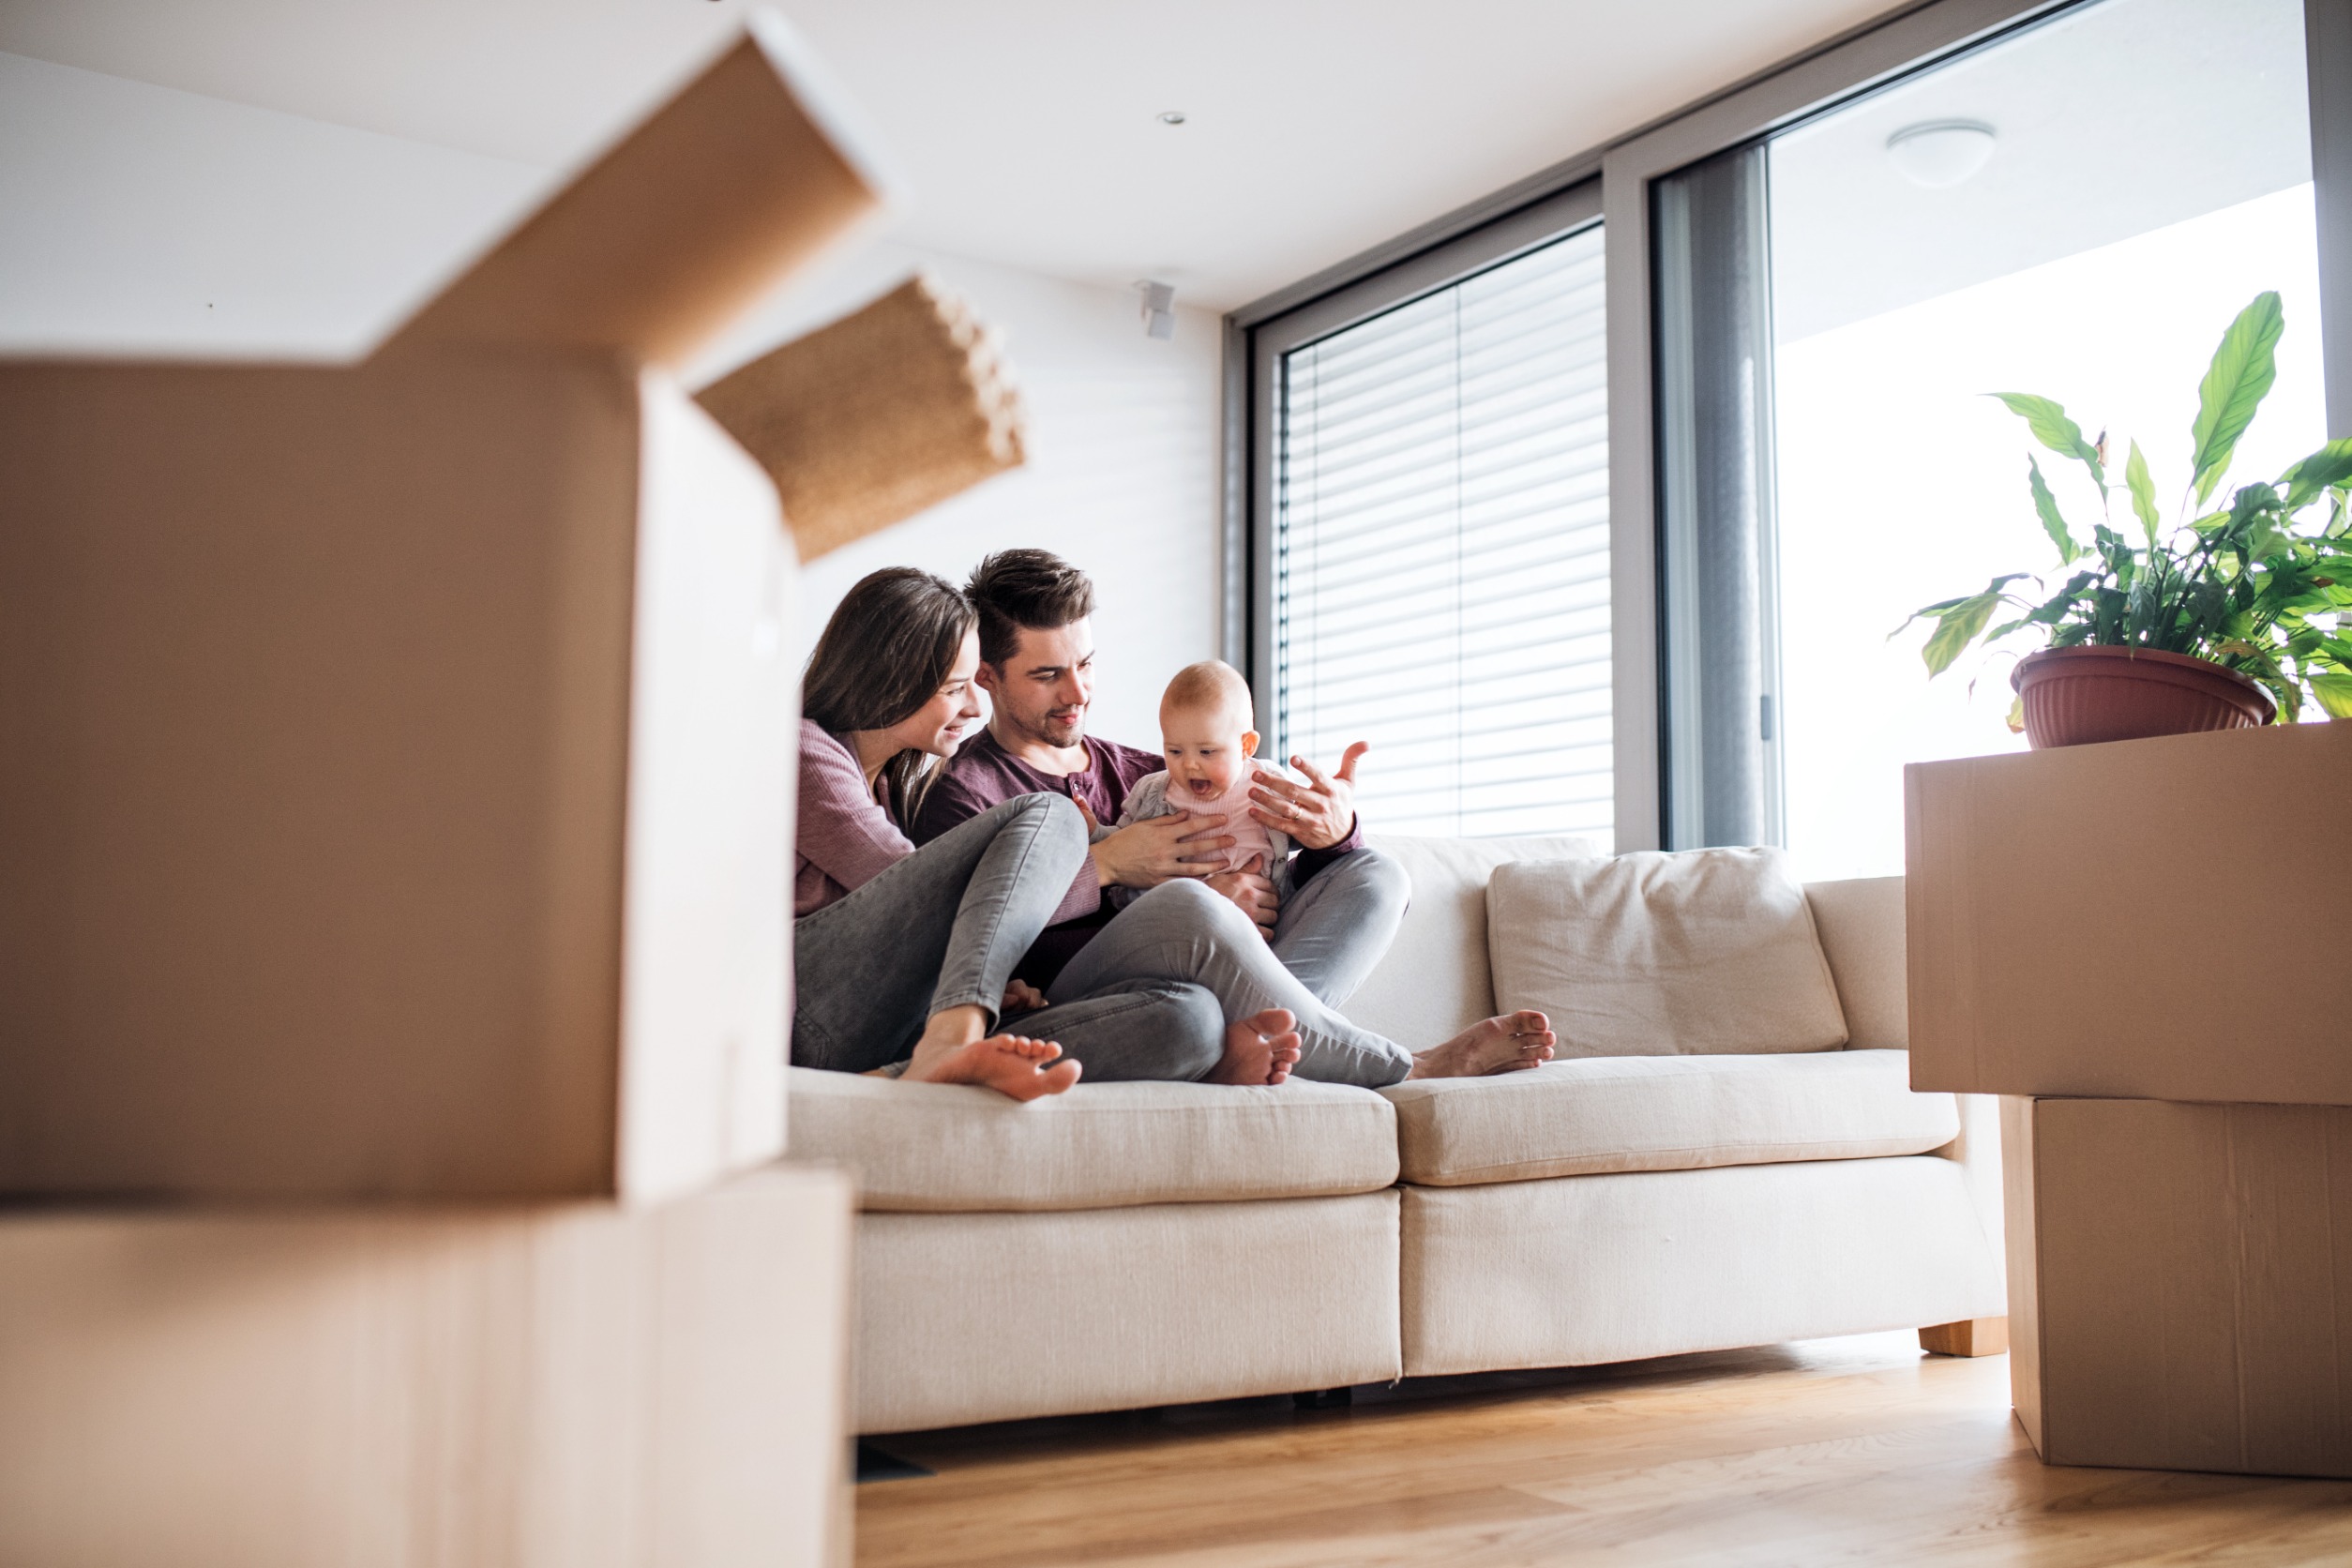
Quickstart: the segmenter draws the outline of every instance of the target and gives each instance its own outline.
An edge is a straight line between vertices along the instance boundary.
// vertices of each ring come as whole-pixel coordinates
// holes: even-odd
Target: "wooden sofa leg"
[[[2007,1317],[1994,1317],[1963,1320],[1919,1328],[1918,1333],[1922,1349],[1932,1354],[1960,1357],[1978,1357],[2003,1354],[2009,1349]]]

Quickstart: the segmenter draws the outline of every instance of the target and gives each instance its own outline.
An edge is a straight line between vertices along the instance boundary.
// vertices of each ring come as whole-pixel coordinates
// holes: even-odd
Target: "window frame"
[[[1494,259],[1507,258],[1517,225],[1556,201],[1598,199],[1606,282],[1616,849],[1621,852],[1665,848],[1668,811],[1664,718],[1655,324],[1651,249],[1652,181],[1705,158],[1764,137],[2090,0],[1928,0],[1873,20],[1611,142],[1586,151],[1226,316],[1222,655],[1250,676],[1262,712],[1271,712],[1274,369],[1289,348],[1428,292],[1488,264],[1463,261],[1489,242]],[[2352,0],[2304,0],[2330,437],[2352,436]]]

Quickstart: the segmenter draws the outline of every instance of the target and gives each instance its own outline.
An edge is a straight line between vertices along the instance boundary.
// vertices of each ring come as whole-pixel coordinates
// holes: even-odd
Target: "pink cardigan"
[[[800,724],[799,785],[794,904],[796,919],[824,908],[912,852],[915,848],[867,788],[862,768],[850,746],[814,722],[804,718]],[[1093,875],[1081,875],[1067,892],[1049,923],[1056,924],[1093,912],[1100,905],[1100,889]]]

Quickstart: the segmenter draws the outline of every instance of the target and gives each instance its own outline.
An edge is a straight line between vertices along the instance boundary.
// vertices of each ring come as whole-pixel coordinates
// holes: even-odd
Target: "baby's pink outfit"
[[[1272,832],[1252,817],[1250,792],[1263,764],[1249,760],[1225,794],[1205,800],[1180,787],[1164,771],[1138,781],[1119,825],[1181,811],[1196,816],[1223,815],[1228,819],[1220,833],[1236,840],[1230,848],[1222,852],[1224,863],[1218,869],[1227,871],[1243,870],[1255,858],[1260,870],[1272,878],[1281,868],[1292,846],[1286,836]]]

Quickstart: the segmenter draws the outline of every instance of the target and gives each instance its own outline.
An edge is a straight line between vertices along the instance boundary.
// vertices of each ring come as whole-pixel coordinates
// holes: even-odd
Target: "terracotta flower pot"
[[[2043,651],[2022,659],[2013,673],[2013,686],[2022,697],[2026,732],[2035,749],[2269,724],[2276,710],[2270,696],[2249,677],[2207,659],[2153,650],[2103,646],[2081,646]]]

